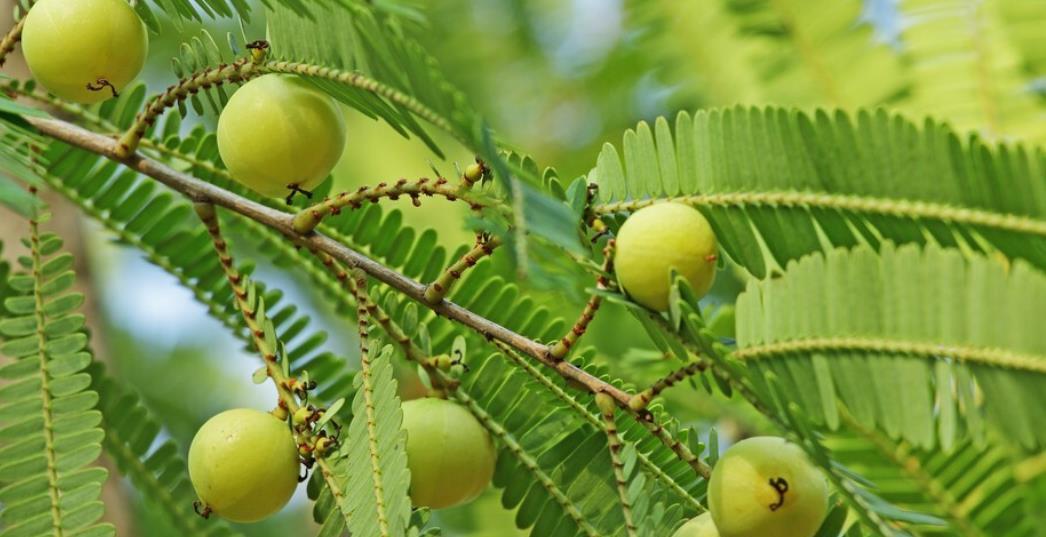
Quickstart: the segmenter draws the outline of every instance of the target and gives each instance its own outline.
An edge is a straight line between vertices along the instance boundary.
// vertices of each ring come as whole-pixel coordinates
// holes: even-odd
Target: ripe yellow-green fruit
[[[33,5],[26,17],[22,33],[22,48],[27,64],[35,79],[52,93],[62,98],[84,104],[94,103],[110,98],[136,77],[144,65],[148,49],[147,29],[126,0],[40,0]]]
[[[489,435],[476,418],[460,405],[438,398],[422,398],[403,403],[403,427],[407,433],[406,449],[411,477],[410,495],[414,505],[438,509],[458,505],[474,499],[489,485],[494,472],[496,453]]]
[[[217,140],[221,158],[234,178],[250,188],[266,196],[285,196],[295,188],[309,191],[325,179],[341,157],[346,142],[346,127],[341,111],[334,100],[296,75],[267,74],[249,81],[235,92],[220,115],[217,128]]]
[[[828,491],[825,479],[809,461],[803,451],[797,446],[777,437],[754,437],[739,442],[727,451],[714,468],[709,485],[708,496],[712,517],[721,537],[812,537],[822,524],[828,509]]]
[[[277,419],[269,413],[251,409],[233,409],[221,413],[211,418],[199,429],[190,446],[188,461],[190,478],[199,498],[217,515],[236,522],[254,522],[273,514],[287,503],[298,484],[299,462],[296,445],[286,422]]]
[[[710,512],[706,512],[688,521],[675,532],[672,537],[720,537],[712,518]]]
[[[649,308],[659,311],[667,310],[671,284],[670,271],[674,269],[687,280],[697,295],[704,295],[712,285],[715,276],[717,248],[715,235],[709,223],[699,211],[686,205],[669,202],[655,204],[641,209],[628,217],[617,234],[614,262],[617,280],[632,299]]]

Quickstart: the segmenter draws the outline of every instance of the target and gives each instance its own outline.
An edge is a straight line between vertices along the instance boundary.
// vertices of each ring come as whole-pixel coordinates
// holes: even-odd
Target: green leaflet
[[[352,403],[354,419],[349,425],[343,448],[333,462],[335,475],[342,483],[349,484],[347,493],[339,503],[346,520],[348,530],[355,535],[369,535],[395,537],[405,534],[411,513],[411,504],[408,494],[410,475],[407,465],[405,442],[406,436],[401,426],[402,414],[391,363],[392,348],[387,346],[373,359],[364,358],[360,373],[356,378],[357,393]]]
[[[878,245],[885,239],[901,244],[933,241],[945,246],[998,249],[1007,257],[1025,259],[1038,268],[1046,268],[1046,154],[1039,148],[1016,145],[988,146],[974,137],[964,140],[947,126],[928,120],[919,126],[882,111],[851,114],[821,111],[811,115],[786,108],[734,108],[678,114],[673,130],[663,118],[657,120],[653,129],[645,123],[625,133],[621,151],[606,144],[589,179],[599,183],[602,214],[630,210],[653,199],[674,199],[698,207],[711,221],[723,250],[736,262],[759,278],[806,254],[839,246]]]
[[[36,223],[32,221],[29,242],[31,256],[21,259],[25,272],[8,277],[0,325],[0,376],[6,381],[0,389],[0,506],[0,537],[17,537],[44,534],[81,532],[85,535],[110,536],[116,533],[111,524],[97,522],[105,510],[98,496],[107,474],[105,469],[92,464],[101,452],[101,413],[95,409],[97,394],[87,389],[92,379],[84,370],[91,361],[81,316],[75,312],[83,297],[68,291],[72,284],[71,255],[58,253],[62,241],[54,234],[40,234]]]
[[[1012,537],[1032,537],[1044,526],[1042,502],[1036,499],[1034,487],[1041,487],[1046,477],[1041,471],[1021,472],[1020,467],[1033,465],[1030,460],[997,446],[979,446],[971,442],[962,442],[947,452],[921,450],[904,441],[892,441],[884,435],[848,416],[846,430],[829,434],[825,442],[833,457],[865,475],[876,476],[879,494],[901,506],[938,516],[948,521],[951,534],[962,536],[986,535]]]
[[[856,0],[715,0],[703,3],[700,10],[684,2],[660,0],[655,2],[633,2],[633,25],[644,29],[651,49],[665,58],[663,75],[668,81],[680,83],[679,91],[688,104],[696,101],[721,106],[737,103],[752,104],[767,102],[799,106],[826,105],[847,108],[880,104],[892,98],[905,87],[906,75],[896,53],[872,35],[871,26],[861,22],[862,1]]]
[[[1046,333],[1037,328],[1046,316],[1046,277],[1023,262],[1009,263],[981,256],[964,256],[956,250],[907,246],[896,248],[885,242],[878,256],[868,249],[837,250],[791,262],[781,278],[751,284],[737,300],[738,351],[734,355],[747,363],[754,383],[765,391],[760,379],[773,372],[786,399],[797,403],[813,421],[835,428],[839,423],[837,400],[861,423],[875,423],[890,439],[902,439],[922,449],[947,448],[972,435],[982,443],[984,432],[976,427],[982,417],[1014,444],[1033,452],[1046,444],[1046,418],[1038,410],[1046,385]],[[972,398],[972,381],[983,391],[983,402]],[[960,432],[953,423],[957,414],[963,416],[967,428]],[[946,369],[934,367],[942,361]]]
[[[908,21],[901,36],[907,61],[911,63],[913,87],[911,97],[903,106],[920,114],[931,114],[949,121],[957,127],[977,132],[989,140],[1018,139],[1041,143],[1046,140],[1046,125],[1043,120],[1046,109],[1040,99],[1030,91],[1031,76],[1021,68],[1022,47],[1027,49],[1029,36],[1011,35],[1003,15],[1006,10],[1015,10],[1022,23],[1041,27],[1046,18],[1041,6],[1022,6],[1011,0],[988,0],[983,2],[927,0],[904,0],[898,3],[902,14]]]

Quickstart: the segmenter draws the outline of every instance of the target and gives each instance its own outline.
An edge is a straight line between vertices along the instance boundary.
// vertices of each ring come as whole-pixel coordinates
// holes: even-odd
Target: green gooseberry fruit
[[[268,413],[252,409],[241,408],[225,411],[211,418],[199,429],[190,446],[188,460],[190,478],[198,496],[211,511],[229,520],[237,522],[255,522],[267,517],[282,508],[289,500],[298,484],[299,460],[295,442],[287,424]]]
[[[722,537],[813,537],[821,525],[828,510],[828,488],[824,477],[810,462],[801,448],[778,437],[754,437],[739,442],[728,450],[718,462],[713,470],[708,490],[709,505],[715,525]]]
[[[615,270],[618,282],[633,300],[653,310],[667,311],[671,284],[670,270],[674,269],[689,282],[695,293],[703,296],[711,287],[715,277],[717,244],[715,235],[707,219],[696,209],[679,203],[670,202],[653,204],[630,215],[621,227],[616,237]]]
[[[144,66],[148,49],[147,32],[140,18],[125,0],[40,0],[33,5],[26,17],[22,33],[22,48],[28,67],[37,81],[58,97],[83,104],[90,104],[110,98],[135,78]]]
[[[411,476],[410,495],[414,505],[438,509],[459,505],[474,499],[489,485],[494,472],[496,453],[490,436],[477,419],[460,405],[439,398],[422,398],[403,403],[403,427],[407,434],[406,448]]]
[[[234,178],[264,196],[283,196],[295,189],[309,191],[325,179],[339,160],[345,147],[346,129],[342,113],[335,100],[296,75],[266,74],[246,83],[234,93],[220,115],[217,128],[217,142],[221,158]]]
[[[705,512],[697,517],[693,518],[688,521],[675,532],[672,537],[720,537],[717,529],[714,523],[710,512]]]

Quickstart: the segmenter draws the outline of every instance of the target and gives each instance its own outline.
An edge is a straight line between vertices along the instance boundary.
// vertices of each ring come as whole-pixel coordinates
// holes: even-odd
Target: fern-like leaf
[[[737,300],[738,351],[734,355],[747,363],[757,387],[764,376],[773,372],[786,399],[799,405],[809,417],[832,428],[839,427],[840,402],[861,423],[877,424],[891,439],[902,439],[920,448],[949,447],[964,436],[955,425],[956,415],[965,416],[967,429],[982,442],[985,432],[977,427],[983,417],[1016,445],[1032,451],[1046,445],[1046,418],[1041,411],[1041,395],[1046,389],[1046,333],[1036,328],[1046,316],[1046,276],[1020,261],[1011,265],[987,257],[961,255],[957,250],[884,245],[878,257],[868,249],[831,251],[827,256],[815,255],[790,264],[782,278],[752,284]],[[983,402],[973,394],[983,391]]]
[[[975,130],[990,139],[1016,138],[1040,142],[1046,139],[1046,107],[1030,92],[1029,79],[1023,74],[1019,51],[1006,33],[1000,9],[1001,0],[905,0],[899,3],[906,22],[902,36],[905,53],[912,65],[913,81],[912,97],[907,106],[918,113],[931,113],[948,120],[960,128]]]
[[[658,119],[653,128],[644,123],[624,134],[623,157],[612,145],[605,146],[589,179],[600,184],[601,214],[634,209],[658,199],[673,199],[696,206],[708,217],[726,254],[758,278],[801,256],[835,246],[878,245],[884,238],[899,243],[922,243],[931,240],[945,246],[963,245],[976,250],[989,246],[1012,258],[1024,258],[1040,269],[1046,267],[1046,153],[1035,147],[986,145],[975,138],[962,140],[948,127],[928,120],[921,127],[884,112],[850,114],[819,112],[813,115],[782,109],[733,108],[677,115],[674,131],[665,119]]]
[[[8,357],[0,368],[0,377],[5,381],[0,389],[0,505],[0,537],[55,535],[114,536],[114,526],[97,522],[105,510],[99,496],[107,471],[93,464],[102,451],[101,413],[94,408],[99,396],[88,388],[92,379],[84,370],[91,362],[83,316],[74,310],[84,301],[81,294],[68,292],[74,281],[72,255],[60,252],[62,241],[54,234],[40,234],[36,220],[30,221],[31,234],[26,244],[32,255],[19,260],[26,272],[7,279],[13,294],[4,299],[4,314],[0,321],[0,354]]]
[[[410,501],[408,495],[410,476],[407,463],[404,432],[402,428],[402,413],[396,391],[396,382],[392,376],[391,347],[386,347],[374,360],[364,356],[361,372],[357,377],[357,393],[352,405],[355,418],[349,425],[345,447],[334,462],[335,476],[344,483],[354,483],[339,503],[346,519],[348,529],[355,535],[397,536],[405,534],[410,515]],[[364,349],[365,356],[370,349]]]

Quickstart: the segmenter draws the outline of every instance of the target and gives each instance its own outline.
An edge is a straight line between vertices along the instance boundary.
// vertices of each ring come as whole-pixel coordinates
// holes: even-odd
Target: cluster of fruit
[[[214,416],[199,429],[190,447],[188,460],[190,478],[206,513],[213,513],[235,522],[254,522],[265,518],[282,508],[290,499],[299,481],[300,459],[291,424],[269,413],[248,409],[232,409]],[[439,398],[421,398],[403,403],[403,428],[407,433],[406,450],[411,477],[410,494],[413,505],[438,509],[458,505],[474,499],[489,485],[494,471],[496,453],[489,435],[475,417],[460,405]]]
[[[278,196],[309,191],[326,178],[340,158],[345,145],[346,131],[342,114],[334,100],[296,75],[265,74],[247,82],[231,98],[219,118],[217,140],[222,159],[233,177],[263,195]],[[26,15],[22,33],[23,54],[35,80],[61,99],[91,105],[114,96],[141,73],[148,51],[147,32],[140,18],[125,0],[39,0]]]
[[[232,96],[218,120],[217,139],[221,158],[233,177],[264,196],[279,196],[301,191],[306,193],[327,177],[340,158],[347,138],[344,121],[336,101],[295,75],[267,74],[249,80]],[[144,64],[148,48],[147,32],[138,16],[125,0],[39,0],[27,15],[22,36],[24,54],[35,79],[58,97],[87,105],[113,96],[138,75]],[[710,511],[684,524],[674,537],[811,537],[823,521],[827,508],[827,484],[799,448],[779,438],[762,437],[745,440],[730,449],[714,468],[708,494]],[[247,522],[263,519],[285,505],[298,485],[301,460],[293,435],[293,419],[249,409],[235,409],[214,416],[200,428],[189,450],[190,478],[206,509],[231,520]],[[617,232],[614,260],[617,282],[634,301],[656,311],[668,310],[672,270],[685,279],[699,296],[707,293],[714,279],[717,259],[717,240],[709,222],[699,211],[679,203],[657,203],[633,213]],[[403,403],[403,427],[407,433],[407,456],[411,474],[410,495],[414,505],[440,509],[472,500],[488,486],[494,472],[495,450],[488,433],[472,414],[454,402],[428,397]]]

